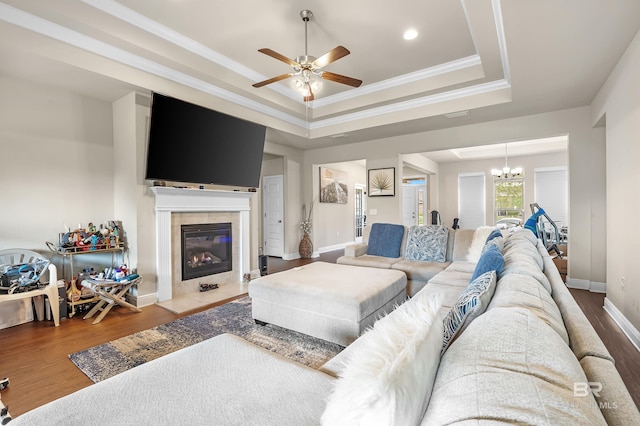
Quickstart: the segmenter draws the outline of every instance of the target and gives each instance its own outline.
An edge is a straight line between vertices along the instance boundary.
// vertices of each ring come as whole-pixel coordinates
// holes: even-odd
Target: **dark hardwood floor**
[[[11,384],[2,394],[2,402],[9,407],[12,415],[17,416],[36,407],[93,384],[68,358],[69,354],[180,318],[216,306],[211,305],[178,316],[156,305],[146,306],[139,314],[117,306],[96,326],[82,319],[82,314],[62,321],[60,327],[53,327],[52,323],[36,321],[6,329],[0,330],[0,377],[9,377]],[[640,407],[640,354],[603,309],[604,295],[572,289],[572,293],[616,360],[616,365],[636,403]],[[287,261],[272,257],[268,259],[269,274],[318,261],[334,262],[343,252],[339,250],[323,254],[318,258]],[[85,406],[77,409],[91,409]]]

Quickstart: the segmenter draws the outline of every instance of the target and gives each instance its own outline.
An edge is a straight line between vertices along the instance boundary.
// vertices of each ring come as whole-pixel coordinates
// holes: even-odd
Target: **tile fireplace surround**
[[[174,253],[176,249],[179,257],[180,244],[172,240],[172,213],[209,213],[216,212],[235,213],[239,214],[239,226],[235,227],[232,238],[238,246],[237,253],[233,260],[233,271],[228,273],[233,275],[232,280],[238,287],[242,286],[242,272],[250,272],[250,198],[253,193],[249,192],[161,187],[150,187],[155,196],[156,232],[156,260],[157,292],[159,304],[169,301],[178,296],[173,287],[175,274],[181,271],[175,271]],[[200,294],[203,298],[207,298],[207,293],[217,293],[220,289]]]

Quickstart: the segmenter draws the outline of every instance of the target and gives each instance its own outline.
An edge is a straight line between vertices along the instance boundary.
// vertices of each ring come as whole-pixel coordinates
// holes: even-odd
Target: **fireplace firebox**
[[[232,238],[231,223],[214,223],[210,224],[181,225],[182,255],[182,281],[220,273],[232,270]]]

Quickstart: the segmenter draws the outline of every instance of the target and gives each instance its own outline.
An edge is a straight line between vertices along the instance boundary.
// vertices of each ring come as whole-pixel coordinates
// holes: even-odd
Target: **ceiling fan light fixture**
[[[314,93],[322,88],[321,80],[328,80],[354,87],[358,87],[362,84],[361,80],[322,70],[324,67],[349,54],[351,52],[343,46],[338,46],[317,58],[307,54],[308,40],[307,25],[313,15],[310,10],[301,10],[300,15],[305,26],[305,48],[304,55],[300,55],[293,60],[279,53],[267,48],[258,49],[258,51],[287,64],[292,67],[293,71],[259,82],[255,83],[251,86],[258,88],[269,84],[278,82],[291,77],[295,77],[291,87],[303,92],[303,102],[314,100]]]

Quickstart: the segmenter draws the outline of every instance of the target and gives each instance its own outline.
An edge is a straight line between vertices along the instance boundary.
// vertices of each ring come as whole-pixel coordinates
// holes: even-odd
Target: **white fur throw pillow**
[[[353,344],[358,345],[346,362],[345,368],[337,381],[322,417],[322,424],[328,426],[387,425],[415,425],[419,423],[427,407],[440,360],[440,353],[443,337],[443,325],[441,320],[435,320],[442,303],[439,295],[422,296],[418,294],[385,317],[376,322],[372,328]]]
[[[477,263],[481,255],[486,242],[488,235],[496,228],[491,226],[483,226],[477,228],[474,233],[473,239],[469,248],[467,256],[467,261]]]

